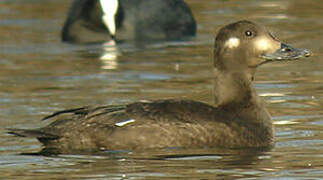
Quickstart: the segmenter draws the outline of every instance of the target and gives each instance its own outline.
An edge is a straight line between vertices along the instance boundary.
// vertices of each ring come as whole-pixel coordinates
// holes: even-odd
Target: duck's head
[[[249,72],[252,78],[253,77],[254,71],[259,65],[272,61],[293,60],[298,59],[302,57],[307,57],[311,55],[311,52],[307,50],[294,48],[279,41],[270,33],[263,27],[252,22],[248,21],[238,21],[221,28],[217,35],[215,40],[214,59],[214,65],[217,70],[224,71],[229,71],[233,72],[240,71]]]

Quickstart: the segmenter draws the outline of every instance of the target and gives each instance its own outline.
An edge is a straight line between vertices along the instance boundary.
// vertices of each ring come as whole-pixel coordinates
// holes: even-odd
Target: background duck
[[[68,15],[62,30],[62,40],[66,42],[82,43],[91,42],[108,41],[112,39],[117,41],[126,40],[146,41],[159,40],[179,40],[188,37],[195,36],[196,32],[196,22],[190,9],[184,1],[180,0],[74,0],[69,10]]]

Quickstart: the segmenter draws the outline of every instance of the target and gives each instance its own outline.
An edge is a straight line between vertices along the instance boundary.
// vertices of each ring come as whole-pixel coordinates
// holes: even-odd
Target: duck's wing
[[[88,110],[87,112],[88,107],[82,107],[80,108],[70,109],[54,112],[54,113],[43,118],[42,120],[46,120],[50,119],[54,117],[56,117],[62,114],[69,114],[67,113],[72,114],[88,114]]]
[[[60,111],[46,117],[44,119],[52,121],[50,124],[42,128],[32,130],[14,129],[9,129],[9,133],[19,136],[36,138],[45,145],[46,148],[52,148],[59,149],[60,152],[71,152],[75,149],[83,150],[88,149],[129,149],[172,146],[185,146],[190,143],[192,130],[202,134],[207,129],[198,124],[212,124],[214,107],[200,102],[187,100],[173,100],[169,99],[165,100],[137,102],[125,105],[92,106]],[[181,134],[188,134],[177,140],[174,136],[179,130]]]
[[[124,105],[108,105],[104,106],[88,106],[79,108],[71,109],[64,110],[55,112],[52,114],[43,118],[42,120],[46,120],[56,118],[61,118],[61,116],[71,116],[81,118],[83,117],[92,118],[95,116],[97,116],[101,115],[118,111],[125,109],[127,107]]]
[[[138,132],[135,131],[151,131],[151,127],[160,127],[160,129],[164,129],[175,128],[184,124],[191,123],[193,124],[206,122],[207,123],[213,120],[212,111],[213,113],[213,107],[200,102],[187,100],[158,100],[160,101],[142,102],[136,102],[131,104],[123,105],[92,106],[60,111],[46,117],[43,119],[53,121],[48,125],[41,128],[31,130],[19,129],[9,129],[9,133],[19,136],[36,138],[46,145],[57,142],[54,146],[59,146],[67,144],[76,144],[77,147],[92,148],[97,146],[92,144],[94,138],[96,143],[103,142],[109,137],[116,135],[125,136],[128,132],[130,138],[131,137]],[[131,129],[131,131],[127,131],[127,129]],[[112,143],[110,140],[108,144]]]
[[[188,100],[166,99],[168,100],[146,101],[142,101],[129,104],[121,105],[88,106],[84,107],[59,111],[52,114],[43,118],[43,120],[50,120],[54,121],[48,126],[58,126],[65,123],[71,122],[76,123],[81,123],[88,124],[93,123],[111,126],[116,126],[116,124],[124,122],[132,119],[136,119],[136,124],[141,123],[147,123],[148,121],[152,123],[179,122],[192,122],[204,120],[210,120],[211,115],[214,109],[212,106],[200,102]]]

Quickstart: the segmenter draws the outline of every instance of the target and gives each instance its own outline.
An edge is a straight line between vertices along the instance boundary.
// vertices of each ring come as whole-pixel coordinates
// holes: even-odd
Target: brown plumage
[[[216,105],[212,106],[204,103],[191,100],[174,99],[137,102],[125,105],[113,105],[93,107],[87,107],[61,111],[47,117],[44,119],[52,119],[52,123],[45,127],[33,130],[10,129],[10,133],[20,136],[35,137],[48,149],[54,149],[60,153],[74,153],[78,151],[119,150],[130,150],[154,148],[185,147],[195,148],[202,147],[219,147],[234,148],[257,147],[267,147],[273,145],[274,139],[274,131],[270,116],[263,103],[257,95],[253,86],[253,79],[256,67],[269,61],[282,60],[289,60],[309,56],[310,52],[306,50],[296,49],[281,43],[272,37],[263,27],[248,21],[240,21],[223,27],[219,32],[215,41],[214,58],[215,78],[215,90],[214,90]]]

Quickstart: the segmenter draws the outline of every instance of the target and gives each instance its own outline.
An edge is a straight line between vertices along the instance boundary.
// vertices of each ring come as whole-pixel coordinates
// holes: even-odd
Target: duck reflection
[[[105,43],[102,45],[102,52],[100,55],[99,59],[100,59],[102,64],[101,68],[105,70],[113,70],[118,68],[118,56],[122,55],[121,54],[121,52],[119,49],[116,45],[114,41],[110,41]]]
[[[73,46],[70,50],[76,52],[77,56],[81,57],[83,59],[91,59],[95,61],[90,64],[96,64],[97,67],[98,65],[100,69],[105,70],[114,70],[118,68],[118,58],[122,55],[120,46],[119,48],[114,41],[108,41],[104,43],[86,44],[85,44],[78,46]]]

